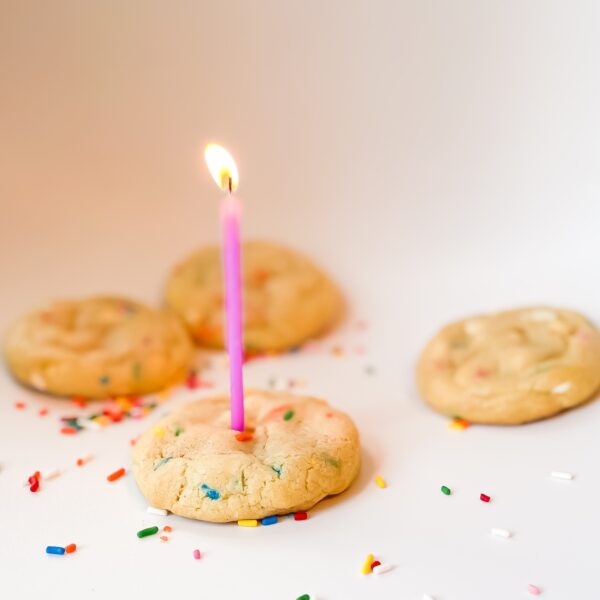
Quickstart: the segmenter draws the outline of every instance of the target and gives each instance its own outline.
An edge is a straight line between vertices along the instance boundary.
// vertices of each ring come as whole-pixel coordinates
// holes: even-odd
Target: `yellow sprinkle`
[[[372,570],[370,565],[374,562],[374,558],[373,554],[368,554],[361,568],[361,572],[364,576],[365,575],[369,574]]]
[[[374,480],[377,486],[381,488],[386,488],[387,486],[387,484],[385,480],[379,475],[377,475]]]
[[[469,427],[470,423],[467,421],[463,419],[459,418],[454,418],[456,419],[453,419],[449,422],[448,427],[453,430],[463,430]]]
[[[154,436],[158,438],[162,438],[164,436],[165,432],[165,428],[160,426],[158,426],[153,429]]]
[[[107,416],[103,415],[102,415],[93,420],[95,421],[94,422],[104,427],[105,426],[111,423],[110,419]]]
[[[243,520],[238,520],[238,525],[242,527],[257,527],[259,522],[255,519],[241,519]]]

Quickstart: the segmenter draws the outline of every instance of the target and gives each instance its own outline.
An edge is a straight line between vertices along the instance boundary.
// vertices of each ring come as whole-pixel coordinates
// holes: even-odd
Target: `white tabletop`
[[[600,182],[600,6],[593,2],[342,2],[143,2],[59,0],[49,3],[9,0],[0,10],[0,276],[0,326],[52,298],[116,292],[158,304],[168,268],[197,245],[217,240],[217,190],[201,163],[199,151],[211,139],[225,144],[239,161],[246,236],[280,240],[309,253],[337,278],[352,306],[347,323],[316,351],[251,362],[245,371],[248,385],[265,386],[272,377],[305,381],[299,391],[319,395],[352,415],[360,429],[365,456],[361,476],[348,492],[315,508],[306,523],[285,519],[275,526],[253,529],[150,516],[131,475],[109,485],[105,476],[130,462],[130,441],[178,402],[214,392],[179,390],[149,417],[71,436],[59,434],[59,416],[81,411],[69,402],[35,396],[1,373],[0,496],[1,500],[0,595],[7,598],[193,597],[292,600],[306,592],[324,600],[369,598],[459,600],[527,598],[527,584],[538,585],[547,599],[597,598],[596,561],[600,401],[553,419],[521,427],[474,427],[457,432],[419,400],[412,378],[416,356],[428,337],[448,320],[483,311],[535,303],[574,307],[599,322]],[[35,495],[20,484],[34,470],[63,469]],[[396,568],[380,577],[358,573],[369,551]],[[136,530],[154,523],[173,527],[169,541],[136,538]],[[225,391],[227,375],[218,356],[206,377]],[[46,545],[78,544],[75,555],[50,558]],[[575,473],[573,482],[550,479],[552,469]],[[510,540],[490,537],[493,526],[512,531]],[[82,468],[74,462],[87,451],[95,458]],[[383,491],[372,482],[378,472],[389,482]],[[489,505],[478,500],[481,491],[493,497]],[[439,491],[442,484],[453,489],[449,498]]]

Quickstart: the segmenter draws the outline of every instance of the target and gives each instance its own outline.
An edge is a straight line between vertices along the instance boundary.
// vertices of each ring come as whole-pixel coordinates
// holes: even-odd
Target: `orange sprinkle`
[[[160,536],[160,539],[165,542],[169,540],[170,539],[166,536]]]
[[[39,470],[38,470],[34,472],[33,477],[39,480],[41,478],[41,474]]]
[[[125,475],[125,468],[121,468],[119,469],[108,476],[107,475],[107,479],[109,482],[113,482]]]
[[[76,465],[79,466],[83,466],[84,464],[84,460],[80,458],[78,460],[77,458]]]
[[[253,439],[253,435],[250,433],[243,431],[245,432],[240,432],[235,435],[236,440],[241,442],[250,441]]]
[[[72,398],[72,402],[76,405],[81,408],[85,408],[87,404],[86,398],[78,396],[76,396]]]
[[[167,532],[171,532],[172,531],[172,527],[167,525],[163,527],[163,531]]]
[[[47,408],[43,408],[39,410],[38,415],[41,416],[46,416],[48,413],[49,412]]]
[[[464,419],[460,418],[454,418],[448,425],[449,428],[455,430],[463,430],[469,427],[470,426],[470,422]]]
[[[63,434],[68,435],[76,434],[79,431],[75,428],[71,427],[64,427],[59,431]]]
[[[65,552],[68,553],[74,553],[76,550],[77,549],[76,544],[72,543],[65,547]]]
[[[14,408],[21,410],[25,409],[26,405],[24,402],[20,401],[19,402],[15,402],[14,406],[16,407]]]

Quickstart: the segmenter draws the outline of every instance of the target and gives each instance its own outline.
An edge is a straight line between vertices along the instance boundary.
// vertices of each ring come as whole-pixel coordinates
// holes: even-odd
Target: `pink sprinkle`
[[[201,553],[199,549],[195,549],[193,552],[193,555],[194,559],[199,560],[201,557]]]
[[[538,587],[532,584],[528,584],[527,590],[529,594],[537,596],[541,594],[541,589]]]

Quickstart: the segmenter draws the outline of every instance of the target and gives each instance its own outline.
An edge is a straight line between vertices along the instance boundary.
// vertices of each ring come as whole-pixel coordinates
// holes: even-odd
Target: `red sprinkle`
[[[38,415],[41,416],[46,416],[48,413],[49,412],[47,408],[43,408],[39,410]]]
[[[113,482],[125,475],[125,468],[121,468],[119,469],[108,476],[107,475],[107,479],[109,482]]]
[[[63,434],[68,435],[76,434],[79,431],[75,428],[71,427],[64,427],[59,431]]]
[[[38,480],[34,478],[34,480],[30,487],[30,491],[33,492],[37,492],[39,489],[39,482]]]
[[[299,521],[307,520],[308,516],[306,512],[297,512],[295,513],[294,514],[294,520]]]
[[[241,442],[250,441],[253,439],[253,435],[251,433],[245,432],[240,432],[235,435],[236,440]]]
[[[77,549],[76,544],[72,543],[65,547],[65,552],[68,553],[74,553],[76,550]]]
[[[380,561],[376,560],[371,564],[371,570],[375,567],[380,565],[381,564]]]
[[[186,380],[186,386],[190,389],[196,389],[198,388],[200,383],[198,378],[196,374],[192,372],[193,373],[190,373]]]
[[[77,396],[72,398],[72,402],[76,405],[81,408],[85,408],[87,404],[87,402],[85,398]]]
[[[487,495],[483,493],[481,493],[480,496],[480,500],[487,503],[488,501],[489,503],[491,499],[490,496]]]
[[[16,409],[22,410],[26,408],[26,404],[24,402],[20,401],[19,402],[15,402],[15,404],[14,405]]]

